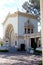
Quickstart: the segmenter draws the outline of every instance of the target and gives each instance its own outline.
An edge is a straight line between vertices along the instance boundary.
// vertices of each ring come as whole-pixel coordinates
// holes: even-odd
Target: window
[[[17,41],[15,41],[15,45],[17,45]]]
[[[25,35],[26,33],[26,27],[25,29]]]
[[[28,29],[28,33],[30,33],[30,29]]]
[[[33,33],[33,29],[31,29],[31,33]]]

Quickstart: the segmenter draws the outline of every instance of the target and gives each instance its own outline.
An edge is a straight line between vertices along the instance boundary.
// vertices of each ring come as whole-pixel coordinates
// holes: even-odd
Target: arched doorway
[[[9,46],[11,46],[13,37],[14,37],[14,30],[12,24],[9,24],[6,29],[5,34],[5,38],[9,39]]]

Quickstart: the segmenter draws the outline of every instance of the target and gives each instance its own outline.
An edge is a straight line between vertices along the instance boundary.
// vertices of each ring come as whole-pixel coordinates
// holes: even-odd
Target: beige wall
[[[6,22],[3,26],[4,30],[3,29],[4,35],[5,37],[5,33],[8,25],[11,24],[12,24],[14,29],[14,33],[17,33],[18,35],[18,17],[17,16],[15,17],[9,17]]]
[[[33,25],[34,29],[34,33],[37,33],[38,31],[38,20],[36,19],[26,17],[22,16],[19,16],[18,19],[18,28],[19,32],[18,30],[18,35],[24,35],[24,24],[29,20],[32,25]]]

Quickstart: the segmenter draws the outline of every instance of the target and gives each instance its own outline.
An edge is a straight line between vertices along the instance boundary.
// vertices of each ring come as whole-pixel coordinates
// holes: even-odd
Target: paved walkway
[[[38,65],[38,64],[41,60],[41,56],[36,55],[38,56],[35,55],[31,55],[26,53],[21,53],[17,52],[19,53],[0,53],[0,65]]]

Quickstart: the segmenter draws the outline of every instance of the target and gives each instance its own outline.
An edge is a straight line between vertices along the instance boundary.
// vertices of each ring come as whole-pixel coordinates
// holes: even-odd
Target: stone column
[[[29,38],[29,48],[31,48],[31,38]]]
[[[39,47],[39,38],[36,38],[37,47]]]
[[[42,47],[42,51],[43,53],[43,0],[40,0],[40,5],[41,17],[41,39]],[[43,54],[42,54],[42,55],[43,55]]]
[[[27,36],[26,35],[24,39],[25,41],[25,47],[26,45],[25,49],[28,51],[29,46],[30,48],[29,43],[29,37]]]

